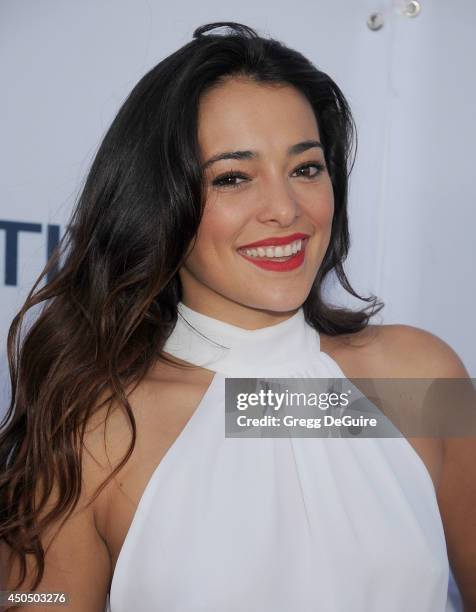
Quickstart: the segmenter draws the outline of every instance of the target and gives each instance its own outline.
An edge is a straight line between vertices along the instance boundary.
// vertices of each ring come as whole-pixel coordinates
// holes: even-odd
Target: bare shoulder
[[[376,351],[381,357],[381,367],[386,369],[389,377],[450,378],[465,378],[469,375],[461,359],[452,347],[438,336],[426,330],[414,326],[403,324],[378,325],[378,332],[374,334],[376,345]]]
[[[464,609],[476,610],[476,584],[474,580],[476,573],[476,524],[474,520],[474,509],[476,505],[476,439],[472,435],[467,437],[451,437],[436,439],[416,440],[412,441],[432,473],[437,474],[436,483],[438,504],[443,522],[449,558],[464,604]],[[428,331],[408,325],[383,325],[379,335],[379,349],[385,357],[386,367],[392,370],[392,375],[405,377],[470,379],[469,374],[460,357],[450,345],[438,336]],[[431,452],[439,446],[441,450],[438,454]]]
[[[197,368],[185,372],[158,362],[139,383],[125,388],[125,395],[129,404],[129,408],[116,399],[109,401],[106,392],[97,400],[97,408],[89,420],[84,439],[84,452],[90,459],[86,465],[90,468],[90,475],[94,481],[94,475],[103,475],[110,471],[111,466],[124,456],[129,446],[133,432],[133,421],[135,425],[135,451],[141,451],[145,442],[150,439],[156,439],[173,425],[172,421],[181,421],[181,417],[187,414],[190,408],[196,406],[213,378],[214,372]]]
[[[426,330],[406,324],[388,324],[386,325],[369,325],[358,332],[333,337],[321,334],[321,349],[335,359],[342,367],[349,377],[402,378],[467,378],[469,375],[461,359],[452,347],[438,336]]]
[[[87,421],[82,442],[80,497],[72,516],[62,525],[54,524],[41,539],[48,551],[45,557],[45,574],[40,586],[43,591],[68,591],[71,597],[71,611],[93,610],[102,612],[119,552],[141,495],[153,471],[188,420],[210,382],[210,371],[195,371],[188,376],[179,377],[179,372],[165,374],[160,368],[154,368],[136,386],[125,390],[129,405],[128,411],[119,401],[108,401],[108,392],[103,393],[97,400],[93,413]],[[19,578],[19,565],[11,563],[8,548],[0,546],[0,574],[3,579],[2,588],[9,587]],[[59,492],[56,487],[46,510],[57,501]],[[131,417],[135,423],[135,443],[129,455],[133,432]],[[28,567],[28,577],[34,573],[31,563]],[[113,473],[124,459],[123,466]]]
[[[111,496],[128,476],[133,471],[139,467],[146,473],[149,466],[155,466],[166,448],[169,440],[175,432],[180,430],[189,417],[191,409],[197,405],[207,386],[210,377],[201,375],[179,376],[162,368],[155,368],[136,385],[125,390],[129,408],[116,399],[106,402],[106,393],[97,401],[98,407],[88,421],[83,442],[83,465],[85,476],[85,483],[92,494],[103,481],[112,474],[115,468],[124,460],[124,464],[112,478],[94,505],[96,512],[100,512]],[[133,433],[136,438],[132,447]]]

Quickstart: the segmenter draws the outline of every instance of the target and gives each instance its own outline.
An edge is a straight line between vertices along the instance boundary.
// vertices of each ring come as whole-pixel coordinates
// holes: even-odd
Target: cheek
[[[205,207],[198,234],[201,241],[214,248],[222,250],[224,248],[233,249],[238,237],[250,220],[250,215],[253,211],[253,206],[247,205],[246,202],[242,202],[235,200],[229,202],[223,201]]]
[[[326,214],[332,218],[334,211],[334,192],[332,183],[331,178],[329,174],[326,175],[327,179],[326,184],[323,196],[323,203],[326,203],[324,207]]]
[[[240,231],[247,221],[236,207],[228,206],[224,203],[214,205],[210,203],[205,208],[197,235],[195,246],[188,258],[187,263],[191,265],[197,264],[204,265],[209,265],[223,259],[224,253],[232,251]]]
[[[306,213],[313,222],[317,229],[325,230],[326,228],[331,226],[334,214],[334,198],[332,186],[329,180],[329,184],[325,189],[320,191],[319,195],[308,202],[306,208]]]
[[[324,211],[325,216],[327,222],[329,226],[333,223],[332,222],[334,215],[335,209],[333,193],[331,190],[331,193],[327,206]]]
[[[329,244],[332,232],[332,225],[335,211],[333,195],[322,208],[320,212],[320,217],[316,223],[322,230],[325,237],[324,241],[326,245],[326,249]]]

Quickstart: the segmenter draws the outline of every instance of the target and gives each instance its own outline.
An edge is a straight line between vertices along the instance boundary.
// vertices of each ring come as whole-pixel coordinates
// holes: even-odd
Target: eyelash
[[[247,177],[238,172],[230,172],[216,178],[213,182],[213,186],[229,188],[235,188],[240,187],[241,183],[229,183],[227,184],[223,182],[228,179],[237,178],[246,179]],[[314,162],[310,162],[298,167],[294,172],[307,169],[307,168],[314,167],[318,169],[318,172],[314,175],[310,177],[306,177],[310,180],[318,177],[322,173],[325,168],[323,164]]]

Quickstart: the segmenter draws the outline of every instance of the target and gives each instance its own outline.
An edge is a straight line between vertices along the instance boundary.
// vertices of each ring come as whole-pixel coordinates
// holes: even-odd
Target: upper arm
[[[444,527],[448,553],[453,572],[467,610],[476,610],[476,436],[466,437],[449,437],[443,439],[443,464],[437,492],[438,503]],[[406,357],[405,369],[411,368],[413,376],[424,378],[452,378],[469,379],[469,375],[462,361],[453,349],[441,339],[426,331],[406,325],[396,325],[392,331],[396,344],[401,347]],[[471,429],[474,433],[474,419]],[[476,420],[476,404],[474,408]],[[471,391],[471,398],[475,397]]]
[[[42,592],[64,593],[69,597],[68,612],[104,612],[111,575],[111,569],[109,551],[103,539],[96,528],[94,508],[94,504],[88,504],[91,489],[88,474],[83,472],[83,486],[78,503],[71,514],[61,527],[64,515],[53,524],[49,526],[41,536],[41,540],[45,554],[44,574],[34,593]],[[3,542],[0,546],[0,559],[1,573],[4,577],[0,588],[4,590],[12,590],[20,578],[20,563],[14,556],[9,563],[9,550]],[[30,591],[36,572],[33,555],[27,555],[27,577],[15,591]],[[57,500],[57,490],[55,487],[44,512],[50,510],[53,502]],[[42,611],[51,610],[51,606],[34,605],[35,610]],[[21,606],[13,609],[23,610],[28,608]]]
[[[448,553],[452,568],[464,602],[472,610],[476,610],[476,449],[476,438],[448,438],[445,442],[445,455],[441,480],[438,492],[438,500],[446,537]]]

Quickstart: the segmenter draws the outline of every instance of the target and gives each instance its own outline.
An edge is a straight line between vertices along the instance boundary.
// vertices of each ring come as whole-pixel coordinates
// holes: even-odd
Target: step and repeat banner
[[[476,374],[475,266],[476,262],[474,174],[474,144],[476,138],[475,85],[472,60],[476,55],[476,5],[470,0],[404,2],[385,0],[302,1],[298,5],[280,0],[243,0],[232,9],[218,1],[167,3],[156,0],[3,0],[0,4],[0,270],[0,363],[1,413],[8,403],[9,389],[6,341],[9,325],[61,237],[99,143],[125,97],[140,78],[161,59],[191,39],[194,28],[211,21],[233,20],[244,23],[301,51],[337,82],[348,99],[356,121],[358,134],[357,159],[351,176],[349,209],[352,246],[346,269],[353,287],[363,296],[373,292],[387,304],[374,323],[407,323],[435,333],[456,350],[473,378]],[[361,306],[336,287],[329,292],[334,301]]]

